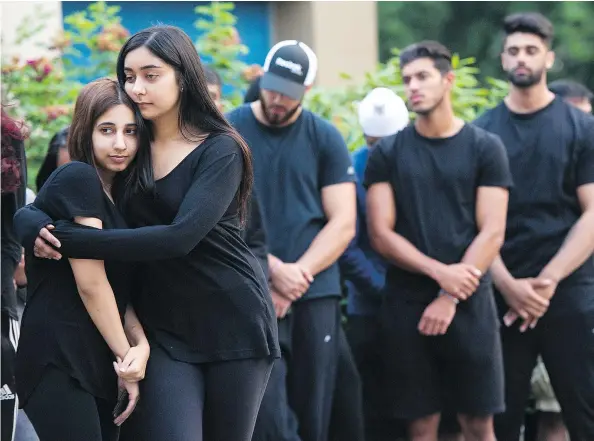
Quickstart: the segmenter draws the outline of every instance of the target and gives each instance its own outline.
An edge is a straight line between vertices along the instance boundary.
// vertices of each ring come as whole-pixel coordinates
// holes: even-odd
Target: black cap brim
[[[297,83],[270,72],[265,72],[261,78],[260,83],[260,88],[274,91],[295,100],[301,100],[304,95],[306,87],[302,84]]]

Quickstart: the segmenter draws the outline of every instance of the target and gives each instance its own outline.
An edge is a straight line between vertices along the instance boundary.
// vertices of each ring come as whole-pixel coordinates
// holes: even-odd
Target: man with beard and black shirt
[[[538,356],[542,356],[572,441],[594,441],[594,247],[594,118],[565,102],[546,88],[546,72],[555,63],[552,49],[553,25],[539,13],[522,13],[509,16],[504,21],[505,40],[501,57],[503,69],[509,74],[510,91],[502,103],[479,118],[476,124],[500,136],[506,147],[515,184],[510,196],[505,243],[492,267],[494,282],[500,294],[497,298],[505,325],[501,331],[506,375],[506,412],[495,420],[498,441],[517,441],[520,433],[533,370]]]
[[[380,320],[382,328],[385,392],[390,395],[389,408],[394,416],[409,421],[410,440],[437,440],[441,412],[457,414],[466,441],[494,441],[493,415],[504,410],[503,366],[496,309],[489,268],[503,241],[509,188],[512,182],[505,150],[499,138],[454,116],[450,95],[454,82],[450,52],[439,43],[428,41],[408,46],[400,55],[402,77],[410,107],[417,115],[415,122],[393,136],[382,139],[371,153],[365,175],[367,194],[369,232],[374,248],[389,261]]]
[[[268,237],[270,282],[272,296],[279,321],[279,337],[283,351],[283,358],[275,363],[260,410],[253,439],[257,441],[295,439],[291,409],[297,417],[300,437],[304,441],[327,440],[340,341],[346,341],[340,322],[339,302],[341,294],[340,277],[337,261],[355,234],[356,217],[355,174],[344,140],[336,128],[321,118],[301,107],[303,96],[313,83],[317,69],[317,58],[311,49],[302,42],[291,40],[278,43],[270,50],[264,65],[264,73],[260,80],[260,99],[233,110],[226,116],[252,148],[255,184]]]

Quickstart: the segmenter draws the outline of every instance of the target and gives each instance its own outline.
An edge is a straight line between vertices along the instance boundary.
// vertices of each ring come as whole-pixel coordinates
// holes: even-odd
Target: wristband
[[[459,299],[444,291],[445,290],[440,290],[439,295],[448,297],[455,305],[458,305],[459,303]]]

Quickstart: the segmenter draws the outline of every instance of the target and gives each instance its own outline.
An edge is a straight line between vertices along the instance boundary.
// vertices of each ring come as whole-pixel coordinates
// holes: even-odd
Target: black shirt
[[[265,276],[258,261],[241,238],[239,215],[238,191],[243,171],[243,158],[239,144],[227,135],[211,134],[203,143],[189,154],[166,176],[156,181],[156,194],[135,194],[126,208],[125,219],[136,229],[103,231],[56,222],[55,236],[62,242],[61,254],[81,258],[108,259],[143,262],[137,280],[139,293],[134,298],[134,306],[149,338],[158,343],[175,359],[195,363],[212,361],[279,356],[276,319]],[[24,243],[30,243],[32,231],[20,235],[29,236]]]
[[[51,364],[61,369],[79,382],[83,388],[95,396],[112,401],[116,398],[116,375],[111,364],[114,358],[110,349],[90,317],[80,297],[71,267],[67,259],[58,261],[35,258],[28,249],[26,255],[27,262],[26,269],[28,284],[26,307],[23,316],[16,365],[18,392],[21,402],[25,402],[37,384],[46,365]],[[72,220],[77,216],[99,218],[105,228],[125,228],[126,224],[103,190],[95,168],[82,162],[72,162],[54,170],[37,196],[33,205],[55,219]],[[129,300],[131,285],[131,265],[118,262],[105,262],[106,273],[114,294],[122,320]]]
[[[227,114],[227,118],[249,144],[253,155],[255,181],[268,238],[269,252],[285,262],[296,262],[306,251],[327,222],[322,203],[321,191],[323,187],[346,182],[354,182],[356,178],[346,144],[338,130],[329,123],[311,112],[303,109],[297,120],[291,125],[279,128],[269,127],[256,120],[250,105],[244,105]],[[303,299],[341,295],[338,263],[334,262],[330,267],[317,275]]]
[[[459,263],[478,232],[476,220],[476,196],[478,187],[489,186],[509,188],[512,182],[505,150],[499,138],[483,130],[467,124],[454,136],[447,138],[432,139],[421,136],[412,124],[397,134],[380,141],[372,151],[366,169],[364,183],[366,187],[379,182],[391,183],[395,196],[397,214],[395,232],[407,239],[422,253],[445,264]],[[414,302],[429,303],[438,296],[439,288],[437,282],[427,276],[405,270],[392,264],[388,267],[385,291],[387,295],[395,294]],[[487,272],[481,281],[482,285],[490,285],[490,276]],[[467,302],[475,302],[476,295]]]
[[[500,136],[507,150],[515,186],[510,195],[505,243],[501,251],[502,259],[513,276],[517,278],[536,277],[561,247],[569,232],[582,213],[576,190],[579,186],[594,182],[594,118],[566,103],[557,96],[547,107],[530,114],[517,114],[510,111],[504,103],[482,115],[474,124]],[[555,314],[570,308],[594,308],[594,258],[590,257],[582,266],[560,283],[548,310]],[[577,287],[587,287],[587,293]]]

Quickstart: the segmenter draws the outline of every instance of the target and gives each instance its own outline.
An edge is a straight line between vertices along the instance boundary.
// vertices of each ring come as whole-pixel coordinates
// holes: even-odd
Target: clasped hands
[[[144,379],[145,375],[147,362],[150,355],[150,347],[147,342],[130,348],[126,354],[123,360],[118,356],[113,363],[114,370],[118,376],[118,390],[126,390],[128,397],[128,402],[124,411],[119,415],[115,416],[114,423],[119,426],[132,414],[139,400],[139,387],[138,382]]]
[[[290,308],[292,303],[300,298],[309,288],[314,279],[311,273],[301,265],[297,263],[287,263],[279,261],[270,271],[270,289],[277,318],[284,318]]]

